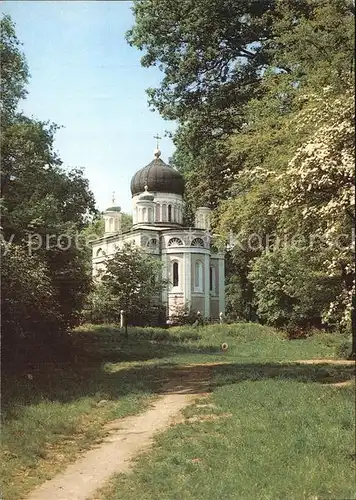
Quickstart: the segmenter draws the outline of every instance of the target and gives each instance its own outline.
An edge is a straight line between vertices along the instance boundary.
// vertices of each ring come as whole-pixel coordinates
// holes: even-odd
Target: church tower
[[[121,232],[121,208],[113,205],[104,212],[105,228],[105,236],[93,242],[93,275],[103,262],[100,258],[103,254],[110,257],[115,251],[126,243],[133,243],[140,246],[146,251],[156,256],[162,263],[162,278],[169,281],[169,286],[162,294],[161,300],[166,309],[167,318],[173,315],[179,310],[185,307],[193,311],[201,313],[202,317],[218,319],[220,313],[225,313],[224,253],[211,247],[210,218],[211,210],[207,207],[199,207],[196,212],[194,227],[184,227],[183,222],[184,190],[184,179],[180,173],[161,159],[161,152],[157,146],[153,160],[134,174],[131,181],[131,186],[133,214],[133,225],[131,231]]]

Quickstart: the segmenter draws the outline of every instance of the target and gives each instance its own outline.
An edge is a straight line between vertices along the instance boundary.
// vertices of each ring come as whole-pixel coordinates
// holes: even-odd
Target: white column
[[[169,262],[169,258],[167,255],[163,255],[165,256],[162,256],[162,264],[163,262],[162,271],[162,279],[164,280],[168,280],[169,266],[168,268]],[[162,303],[167,305],[168,307],[168,289],[170,285],[169,285],[163,289],[162,294]]]
[[[204,292],[205,298],[204,296],[205,308],[205,317],[208,318],[210,317],[210,257],[207,253],[205,256],[204,267]]]
[[[224,258],[220,258],[219,261],[219,287],[218,291],[219,295],[219,312],[221,312],[225,315],[225,262]]]
[[[184,265],[183,280],[184,278],[183,287],[183,298],[184,304],[188,304],[190,307],[191,303],[191,288],[192,290],[191,279],[192,272],[191,263],[191,253],[189,252],[185,252],[183,259]]]

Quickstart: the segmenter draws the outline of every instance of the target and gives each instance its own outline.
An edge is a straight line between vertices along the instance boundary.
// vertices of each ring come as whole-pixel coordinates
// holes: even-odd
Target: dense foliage
[[[300,327],[320,325],[350,328],[354,283],[352,225],[354,177],[352,173],[353,151],[354,3],[348,0],[276,0],[266,1],[198,0],[194,2],[183,0],[174,4],[168,0],[138,0],[134,3],[135,25],[127,34],[129,43],[144,51],[143,66],[157,65],[164,74],[159,88],[148,90],[150,104],[166,118],[177,119],[179,126],[174,138],[177,149],[172,162],[185,174],[187,182],[187,201],[193,207],[207,204],[214,208],[215,230],[229,241],[227,299],[228,311],[234,318],[258,319],[281,326],[295,324]]]
[[[125,324],[136,325],[165,324],[164,310],[160,305],[160,296],[166,284],[162,278],[161,263],[155,257],[148,254],[138,247],[127,243],[122,248],[117,250],[113,257],[107,258],[105,269],[101,273],[100,280],[96,285],[87,304],[85,319],[95,323],[105,322],[120,323],[120,310],[124,311]]]
[[[23,354],[32,346],[32,354],[38,352],[38,345],[55,346],[54,338],[60,338],[65,328],[77,323],[85,298],[90,289],[91,281],[85,249],[81,243],[80,233],[85,226],[87,217],[95,213],[94,199],[81,170],[64,168],[60,159],[54,150],[56,125],[27,117],[18,111],[19,100],[26,97],[26,85],[29,75],[25,58],[21,51],[21,45],[16,36],[14,25],[8,15],[1,18],[1,179],[2,193],[1,198],[2,220],[1,224],[2,290],[2,340],[3,352],[9,362],[20,350]]]

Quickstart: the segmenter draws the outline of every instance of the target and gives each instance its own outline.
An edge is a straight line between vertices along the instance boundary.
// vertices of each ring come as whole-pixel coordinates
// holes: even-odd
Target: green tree
[[[2,304],[7,314],[6,327],[3,331],[3,340],[5,344],[33,342],[35,337],[39,343],[54,341],[54,331],[61,332],[78,321],[80,311],[91,284],[91,279],[85,259],[85,251],[78,245],[77,236],[86,224],[89,216],[95,212],[94,199],[81,169],[65,169],[54,149],[54,136],[58,127],[54,124],[31,119],[16,111],[20,99],[25,97],[28,72],[25,58],[20,49],[20,43],[16,37],[14,25],[8,15],[1,18],[1,105],[2,121],[1,148],[2,225],[1,238],[5,250],[12,246],[16,251],[14,255],[9,251],[3,252],[3,266],[7,270],[2,279]],[[22,297],[27,294],[30,279],[34,279],[33,294],[38,289],[43,306],[35,313],[35,301],[27,303]],[[25,253],[29,259],[28,275],[22,279],[17,274],[24,268]],[[52,310],[56,310],[57,321],[51,323],[51,329],[46,328],[48,317],[53,317]],[[6,290],[11,290],[11,303],[17,306],[8,307]],[[51,300],[43,299],[46,287]],[[13,285],[12,276],[16,277],[17,286]],[[37,264],[39,273],[34,272]],[[31,320],[32,312],[36,320]]]
[[[332,230],[336,236],[349,232],[346,205],[349,201],[353,181],[343,166],[350,156],[348,148],[349,137],[336,137],[338,119],[344,124],[343,116],[331,102],[351,89],[354,72],[354,3],[348,0],[277,0],[270,2],[258,2],[219,0],[183,1],[174,6],[169,0],[138,0],[134,5],[135,25],[128,35],[129,42],[144,52],[142,63],[145,67],[156,65],[162,70],[163,78],[158,88],[148,90],[149,102],[163,117],[178,120],[178,129],[173,138],[177,148],[172,163],[183,172],[187,182],[187,200],[192,209],[202,203],[215,208],[214,225],[216,232],[228,239],[230,232],[237,234],[239,244],[232,248],[228,264],[229,288],[228,304],[249,318],[255,292],[250,276],[259,259],[266,259],[265,252],[271,238],[294,235],[300,238],[309,238],[313,233],[313,222],[321,235],[328,238],[326,230]],[[342,256],[336,249],[326,255],[320,246],[314,249],[318,269],[326,283],[343,275],[345,285],[339,300],[335,301],[335,289],[328,286],[330,303],[329,325],[340,321],[340,307],[348,317],[353,295],[351,283],[353,271],[350,267],[350,251],[346,249]],[[320,139],[320,152],[333,163],[329,178],[323,170],[317,147],[310,149]],[[311,266],[300,256],[299,263],[305,275],[314,279]],[[293,265],[292,259],[282,252],[276,254],[285,268]],[[321,117],[320,101],[324,98],[326,106],[331,105],[331,114]],[[255,232],[260,240],[258,247],[250,248],[249,239]],[[336,181],[346,193],[343,205]],[[333,129],[329,148],[326,136],[328,127]],[[264,271],[277,272],[273,266],[265,266]],[[327,181],[322,190],[318,177]],[[327,129],[320,129],[321,121]],[[334,265],[334,276],[329,276]]]
[[[283,184],[280,191],[281,195],[279,200],[272,209],[281,214],[280,221],[290,234],[292,224],[297,224],[300,230],[317,237],[332,250],[323,260],[323,266],[328,275],[342,280],[343,287],[337,297],[330,297],[329,307],[324,319],[328,322],[334,322],[337,317],[341,326],[354,331],[353,344],[353,353],[356,354],[355,285],[354,247],[355,201],[354,144],[355,118],[354,93],[350,90],[335,96],[329,88],[318,100],[314,97],[309,107],[298,115],[298,123],[305,121],[314,126],[314,132],[298,150],[290,161],[283,177]]]
[[[263,1],[252,2],[245,0],[238,2],[230,0],[200,0],[193,2],[185,0],[175,4],[168,0],[139,0],[134,3],[135,26],[126,34],[129,43],[144,51],[142,65],[147,67],[157,65],[165,74],[159,88],[148,90],[150,101],[165,118],[174,119],[187,118],[192,111],[211,108],[213,112],[220,106],[227,107],[222,101],[237,102],[240,97],[241,80],[251,80],[251,73],[266,62],[260,46],[256,46],[262,36],[263,32],[268,33],[268,26],[261,26],[260,18],[273,7],[273,2]]]
[[[107,258],[105,271],[103,273],[101,279],[101,283],[115,305],[118,317],[121,309],[125,311],[127,322],[133,324],[137,323],[139,318],[146,318],[154,311],[158,312],[159,308],[160,296],[166,283],[161,278],[162,271],[161,264],[155,257],[148,254],[134,245],[126,244],[122,249],[118,249],[113,257]]]
[[[108,323],[118,323],[120,319],[120,310],[116,302],[113,298],[107,286],[103,282],[98,282],[94,284],[91,292],[87,298],[82,314],[82,318],[84,322],[97,324]]]
[[[15,30],[15,26],[9,15],[4,15],[1,20],[0,27],[1,28],[0,35],[1,66],[0,81],[1,90],[0,95],[1,124],[2,122],[2,127],[15,111],[19,100],[25,97],[27,93],[26,86],[28,82],[29,74],[28,68],[24,54],[20,50],[21,44],[16,35]]]
[[[126,232],[132,229],[133,220],[132,215],[124,212],[122,212],[121,226],[122,232]]]
[[[85,269],[83,250],[76,243],[76,237],[85,225],[87,214],[95,212],[94,199],[81,169],[66,170],[60,166],[60,160],[53,151],[54,127],[20,116],[13,118],[11,125],[3,127],[2,144],[2,233],[4,239],[27,247],[29,253],[40,255],[50,271],[56,292],[66,323],[71,324],[78,316],[82,301],[90,286],[90,278]]]
[[[274,22],[278,43],[273,42],[276,48],[275,57],[291,61],[291,73],[282,74],[269,70],[265,72],[261,87],[263,98],[251,99],[246,107],[246,122],[242,130],[230,136],[230,162],[244,166],[239,172],[230,172],[231,186],[226,198],[220,205],[217,220],[218,231],[227,236],[231,229],[244,242],[249,234],[257,233],[262,240],[261,251],[265,249],[267,236],[271,240],[278,234],[281,238],[292,235],[308,239],[320,226],[327,213],[318,214],[312,206],[302,202],[302,197],[318,204],[325,198],[324,211],[328,202],[335,205],[335,213],[341,222],[353,207],[343,208],[337,198],[344,192],[344,203],[352,197],[353,178],[345,168],[345,160],[352,157],[352,124],[350,120],[352,111],[346,104],[350,92],[353,56],[352,45],[353,28],[351,23],[353,14],[346,2],[337,2],[330,4],[323,2],[314,5],[308,16],[302,16],[297,23],[297,11],[290,11],[291,3],[284,2],[280,20]],[[338,173],[329,173],[338,180],[331,189],[330,181],[322,196],[317,180],[325,177],[321,163],[316,169],[315,159],[309,158],[310,172],[303,171],[303,186],[299,186],[299,199],[294,198],[291,188],[300,184],[301,167],[313,143],[315,144],[313,156],[321,155],[326,168],[328,156]],[[241,300],[241,292],[235,281],[245,281],[251,268],[250,259],[258,255],[237,247],[233,252],[233,268],[236,272],[232,287],[228,287],[229,294]],[[326,138],[315,140],[315,132],[323,124],[327,127],[344,123],[343,131],[336,140],[329,136],[330,147],[326,147]],[[337,259],[337,249],[328,257],[336,259],[335,278],[341,273],[340,262],[344,261],[344,272],[349,288],[353,278],[348,265],[352,259],[351,252],[344,247],[345,259]],[[336,302],[332,291],[330,295],[330,303],[336,314],[324,315],[324,319],[335,325],[336,318],[341,322],[339,302],[346,304],[352,300],[345,290]],[[340,223],[334,237],[343,233],[351,234],[350,219],[348,223]],[[291,169],[291,160],[302,157],[297,152],[307,146],[298,168]],[[337,111],[334,103],[338,100],[344,94],[344,111]],[[316,175],[312,189],[307,180]],[[349,121],[347,127],[343,117],[349,111]],[[346,317],[350,318],[348,305],[344,310]],[[324,265],[324,272],[329,273],[328,267],[330,263]],[[314,247],[314,252],[318,253],[321,249]],[[247,290],[252,291],[247,280]]]
[[[249,278],[254,287],[257,312],[261,319],[271,325],[279,327],[284,326],[297,327],[305,329],[312,326],[322,327],[322,314],[328,309],[331,298],[335,300],[342,290],[342,283],[341,276],[328,276],[322,260],[327,257],[328,252],[315,252],[309,247],[287,246],[270,252],[266,252],[255,260]]]
[[[2,241],[1,250],[2,305],[1,309],[2,319],[2,345],[3,359],[11,358],[17,361],[26,354],[25,350],[30,350],[29,354],[36,353],[38,338],[45,336],[49,342],[54,341],[63,321],[59,309],[59,305],[55,298],[55,293],[48,268],[39,256],[29,256],[22,246],[13,244],[7,247]]]
[[[169,0],[139,0],[134,3],[135,25],[127,34],[128,42],[144,52],[142,63],[145,67],[157,65],[162,71],[164,77],[156,89],[148,89],[149,103],[166,118],[178,120],[179,126],[173,142],[178,146],[172,162],[186,175],[188,199],[192,206],[204,204],[216,207],[220,199],[228,197],[230,184],[225,172],[238,173],[244,166],[244,155],[230,157],[229,138],[244,130],[246,124],[256,123],[256,116],[250,114],[247,108],[252,99],[260,101],[265,95],[264,106],[271,97],[271,90],[263,84],[267,77],[274,76],[276,103],[286,110],[291,106],[293,96],[300,87],[313,81],[315,88],[328,84],[343,85],[349,80],[353,67],[354,8],[349,0],[327,0],[286,0],[265,1],[201,0],[194,2],[183,0],[175,5]]]
[[[169,0],[152,0],[134,2],[135,26],[127,34],[128,43],[144,51],[141,64],[146,67],[157,65],[164,72],[160,87],[147,89],[150,105],[165,118],[178,120],[180,125],[174,139],[177,149],[173,159],[174,165],[187,174],[187,193],[191,193],[188,202],[216,206],[218,194],[221,190],[222,172],[226,167],[225,140],[227,135],[243,123],[244,106],[252,94],[257,96],[259,72],[266,62],[259,40],[268,29],[260,23],[261,16],[273,7],[273,2],[265,1],[251,2],[247,0],[236,2],[232,0],[200,0],[193,2],[186,0],[174,4]]]

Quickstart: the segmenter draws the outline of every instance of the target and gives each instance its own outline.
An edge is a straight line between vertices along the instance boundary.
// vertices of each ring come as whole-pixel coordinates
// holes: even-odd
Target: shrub
[[[10,245],[6,252],[2,244],[1,249],[2,278],[1,283],[2,325],[2,344],[4,359],[8,361],[17,360],[31,351],[35,352],[40,345],[50,344],[54,337],[58,336],[63,329],[62,319],[59,309],[59,305],[54,298],[54,293],[49,272],[44,262],[37,256],[29,256],[24,249],[16,245]]]
[[[259,317],[269,325],[277,327],[287,327],[291,336],[303,336],[305,331],[309,330],[312,326],[321,328],[323,312],[329,308],[330,302],[338,296],[342,288],[341,276],[337,277],[329,277],[327,273],[323,268],[323,254],[313,253],[310,249],[294,248],[283,248],[264,254],[256,260],[249,276],[254,286]]]
[[[351,358],[352,348],[352,343],[351,338],[350,340],[346,340],[336,347],[335,352],[336,350],[336,356],[342,359],[349,359]]]
[[[171,325],[176,326],[180,326],[189,325],[198,326],[203,325],[208,323],[201,315],[194,311],[186,304],[182,306],[177,306],[174,314],[170,316]]]

